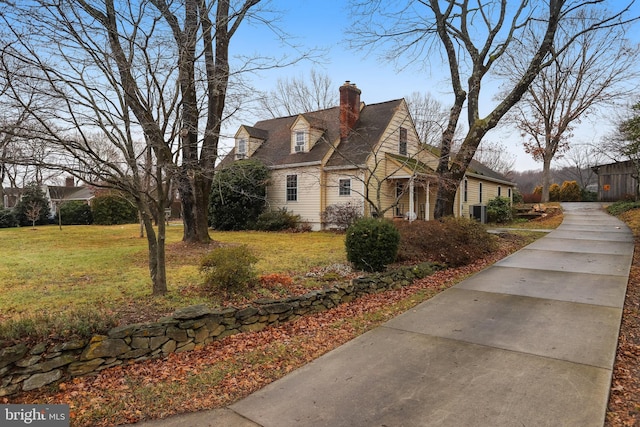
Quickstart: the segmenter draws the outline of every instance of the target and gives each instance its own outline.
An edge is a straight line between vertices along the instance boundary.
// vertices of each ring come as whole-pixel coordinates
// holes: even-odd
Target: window
[[[463,200],[465,203],[468,202],[468,181],[466,178],[464,181],[463,196]]]
[[[483,184],[481,183],[479,183],[479,203],[482,203],[483,199]]]
[[[247,151],[247,146],[246,139],[243,138],[238,140],[238,144],[237,153],[236,157],[240,159],[246,157]]]
[[[400,129],[399,135],[400,133],[399,142],[399,154],[402,155],[406,156],[408,152],[407,149],[407,129],[402,127]]]
[[[296,131],[295,134],[295,146],[294,151],[297,152],[304,152],[305,150],[306,135],[305,132],[301,131]]]
[[[298,185],[297,180],[297,175],[286,175],[286,201],[297,201]]]
[[[350,196],[351,194],[351,180],[349,179],[340,179],[339,182],[339,195],[342,196]]]
[[[501,197],[501,186],[498,186],[497,189],[498,197]]]
[[[508,197],[510,200],[512,196],[511,192],[511,188],[508,188]]]

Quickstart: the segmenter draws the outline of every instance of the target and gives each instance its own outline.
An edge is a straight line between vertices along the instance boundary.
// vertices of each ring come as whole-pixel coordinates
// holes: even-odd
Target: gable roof
[[[339,141],[340,135],[340,106],[327,109],[295,115],[259,121],[253,126],[242,126],[249,134],[264,141],[256,150],[251,157],[258,159],[270,167],[283,167],[304,164],[319,164]],[[397,109],[401,105],[402,99],[377,104],[365,105],[361,109],[359,119],[347,138],[339,144],[339,149],[334,152],[329,159],[326,166],[354,166],[364,164],[370,154],[384,132]],[[322,135],[309,151],[291,153],[291,127],[302,116],[313,128],[322,130]],[[224,167],[235,159],[235,147],[229,154],[222,160],[219,166]]]
[[[346,139],[340,143],[339,149],[334,152],[327,163],[327,167],[351,166],[355,166],[364,164],[368,157],[372,153],[397,110],[403,101],[402,99],[389,101],[365,106],[360,112],[360,116],[354,128]]]

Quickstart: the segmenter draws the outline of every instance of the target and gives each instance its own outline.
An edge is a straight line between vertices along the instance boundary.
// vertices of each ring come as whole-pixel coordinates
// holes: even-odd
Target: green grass
[[[92,310],[119,318],[123,311],[128,313],[157,311],[159,316],[178,307],[203,302],[214,306],[220,301],[212,301],[210,296],[197,291],[203,280],[198,268],[202,254],[216,246],[206,247],[182,244],[182,225],[170,226],[167,231],[167,273],[169,293],[161,297],[151,297],[151,288],[147,260],[147,240],[139,237],[139,226],[134,224],[121,226],[67,226],[60,230],[55,226],[0,229],[0,321],[5,328],[20,329],[8,321],[53,317],[65,312]],[[344,235],[328,233],[211,232],[211,237],[217,242],[249,245],[259,259],[256,268],[260,275],[276,272],[301,275],[313,267],[345,262]]]

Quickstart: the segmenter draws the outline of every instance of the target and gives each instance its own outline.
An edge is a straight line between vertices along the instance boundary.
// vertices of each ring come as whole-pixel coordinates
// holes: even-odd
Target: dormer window
[[[246,139],[242,138],[238,140],[237,147],[236,158],[238,159],[242,159],[246,158],[247,152],[247,143]]]
[[[294,150],[297,154],[297,152],[303,152],[307,150],[305,150],[306,144],[306,132],[302,131],[296,131],[295,134],[295,146]]]

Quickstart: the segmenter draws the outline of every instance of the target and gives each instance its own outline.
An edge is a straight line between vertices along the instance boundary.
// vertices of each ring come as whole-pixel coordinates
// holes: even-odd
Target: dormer
[[[268,131],[248,126],[242,125],[235,135],[235,160],[245,159],[251,157],[258,148],[268,137]]]
[[[300,153],[309,152],[325,131],[325,125],[321,121],[308,118],[301,114],[297,118],[291,126],[291,153]]]

